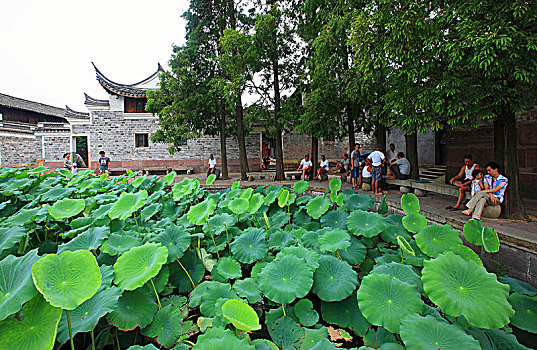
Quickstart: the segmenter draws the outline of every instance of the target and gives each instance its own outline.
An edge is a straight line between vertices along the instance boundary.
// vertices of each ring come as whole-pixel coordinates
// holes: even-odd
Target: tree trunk
[[[387,151],[386,138],[386,130],[385,126],[379,123],[378,122],[376,129],[375,135],[377,140],[377,145],[383,146],[382,147],[383,151]]]
[[[227,154],[226,145],[226,121],[225,110],[221,109],[221,104],[219,101],[220,127],[220,132],[221,154],[221,160],[222,166],[221,177],[223,181],[229,179],[228,168]]]
[[[407,158],[409,161],[411,166],[410,177],[412,179],[419,179],[419,166],[418,161],[417,134],[418,133],[414,132],[410,134],[406,133],[405,135]]]
[[[349,146],[349,152],[348,150],[349,155],[354,149],[356,141],[355,138],[355,131],[353,113],[352,115],[353,109],[350,102],[348,102],[346,108],[347,123],[347,127]]]
[[[526,219],[525,207],[522,198],[520,188],[518,158],[518,132],[516,124],[516,115],[509,108],[503,107],[501,114],[498,118],[501,126],[503,124],[503,137],[505,148],[504,154],[505,156],[505,169],[503,173],[508,179],[508,186],[505,193],[505,206],[504,217],[508,219],[517,220],[522,220]],[[495,151],[495,154],[501,154],[501,150]],[[495,141],[495,146],[501,144]],[[495,129],[495,137],[496,135],[496,127]]]
[[[313,173],[314,177],[317,173],[318,161],[319,158],[318,153],[318,138],[316,137],[312,137],[311,152],[311,160],[313,165],[312,170],[313,168]]]
[[[282,144],[283,140],[282,135],[282,130],[278,128],[275,133],[275,143],[274,147],[276,162],[276,171],[275,180],[280,181],[284,180],[284,174],[283,151]]]
[[[280,124],[280,117],[281,101],[279,79],[279,67],[277,51],[277,34],[275,31],[274,36],[272,58],[273,78],[274,100],[274,111],[276,127],[276,143],[275,148],[276,166],[276,170],[275,179],[279,181],[285,180],[283,157],[282,132]]]
[[[237,98],[235,115],[235,119],[237,126],[237,134],[239,150],[239,154],[241,175],[241,180],[247,180],[247,172],[249,172],[248,160],[246,151],[244,130],[243,117],[243,112],[242,99],[240,95]]]

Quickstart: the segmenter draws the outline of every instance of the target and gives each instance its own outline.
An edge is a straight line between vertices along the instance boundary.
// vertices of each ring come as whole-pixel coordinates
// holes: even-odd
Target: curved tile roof
[[[92,63],[96,72],[96,77],[98,81],[108,93],[124,96],[138,98],[145,97],[148,90],[154,90],[158,88],[156,82],[158,82],[158,74],[164,71],[159,62],[158,66],[157,71],[147,78],[137,83],[131,84],[123,84],[117,83],[109,79],[100,72],[93,62]]]
[[[109,106],[109,100],[104,100],[96,99],[92,97],[85,93],[84,92],[85,100],[85,105],[96,106]]]
[[[65,108],[65,112],[64,116],[65,118],[82,119],[89,119],[90,116],[89,113],[87,113],[79,112],[75,111],[66,105]]]

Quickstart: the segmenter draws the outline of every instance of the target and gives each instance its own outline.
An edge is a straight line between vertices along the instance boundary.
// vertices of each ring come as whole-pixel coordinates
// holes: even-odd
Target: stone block
[[[489,218],[497,218],[500,216],[501,212],[501,206],[499,205],[488,205],[483,209],[482,216],[482,217]]]
[[[422,190],[418,189],[416,189],[415,188],[414,193],[417,197],[422,197],[426,195],[426,192]]]
[[[371,191],[372,187],[371,189],[371,184],[363,183],[361,188],[363,189],[361,190],[367,191]]]
[[[412,192],[412,188],[410,187],[404,186],[400,186],[400,192],[404,194],[406,194]]]

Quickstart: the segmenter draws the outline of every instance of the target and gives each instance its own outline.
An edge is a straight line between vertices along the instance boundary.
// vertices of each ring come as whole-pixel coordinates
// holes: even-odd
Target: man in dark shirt
[[[110,158],[106,157],[104,150],[99,152],[100,158],[98,159],[99,165],[98,170],[98,174],[100,175],[104,173],[109,174],[110,166]]]

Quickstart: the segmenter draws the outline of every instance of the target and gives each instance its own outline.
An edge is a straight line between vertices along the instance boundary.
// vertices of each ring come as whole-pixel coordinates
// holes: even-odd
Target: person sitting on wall
[[[466,205],[468,209],[461,212],[463,214],[468,216],[472,215],[472,219],[480,220],[482,212],[485,206],[490,205],[497,205],[503,203],[506,188],[508,184],[508,179],[499,173],[499,165],[495,162],[491,162],[486,165],[486,170],[488,174],[484,177],[484,190],[479,191],[475,195]]]
[[[360,175],[359,182],[358,186],[363,187],[361,188],[365,190],[363,184],[368,184],[370,187],[372,183],[372,164],[370,159],[366,159],[365,164]]]
[[[104,151],[100,151],[99,153],[100,157],[98,160],[99,167],[98,168],[98,175],[100,175],[104,173],[109,174],[110,166],[110,162],[111,162],[109,157],[106,157],[106,155]]]
[[[270,157],[266,156],[268,157],[263,157],[262,160],[262,168],[264,169],[268,169],[270,165]]]
[[[472,155],[468,154],[464,156],[464,164],[457,175],[450,179],[449,183],[459,188],[459,194],[457,203],[453,207],[452,205],[445,208],[454,211],[459,210],[462,202],[465,196],[465,192],[471,190],[471,183],[473,178],[472,173],[475,169],[480,169],[479,165],[473,162]]]
[[[337,163],[336,168],[336,173],[345,174],[349,174],[350,161],[349,156],[346,152],[343,156],[343,160]]]
[[[209,156],[207,173],[207,177],[212,174],[215,174],[216,176],[216,164],[217,162],[212,153]]]
[[[382,195],[379,188],[379,184],[382,178],[382,169],[384,164],[386,160],[384,155],[381,150],[383,148],[378,144],[375,151],[371,153],[368,157],[372,163],[372,191],[374,195]]]
[[[390,164],[397,160],[397,156],[398,152],[396,150],[394,143],[390,143],[389,148],[386,153],[386,157],[388,160]]]
[[[397,160],[391,162],[390,167],[391,173],[388,177],[391,179],[398,179],[405,180],[409,178],[411,166],[409,161],[405,157],[404,152],[399,152],[397,155]]]
[[[302,171],[302,174],[301,179],[306,180],[306,176],[311,177],[313,174],[313,164],[310,159],[309,161],[309,156],[307,153],[302,161],[301,161],[297,171]]]
[[[325,177],[327,178],[327,175],[326,175],[329,170],[329,163],[327,159],[326,161],[325,155],[321,155],[321,161],[319,166],[317,178],[320,180],[318,181],[323,181],[324,176]]]
[[[70,153],[65,153],[63,156],[64,160],[63,165],[66,170],[72,171],[72,164],[70,158]]]

